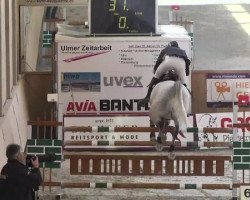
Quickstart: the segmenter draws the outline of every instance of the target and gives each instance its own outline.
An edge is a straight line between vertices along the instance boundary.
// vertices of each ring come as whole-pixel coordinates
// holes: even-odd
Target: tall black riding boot
[[[151,93],[153,89],[153,88],[159,81],[159,79],[158,79],[154,77],[153,77],[149,85],[147,86],[149,87],[147,93],[146,97],[145,98],[140,100],[138,103],[139,106],[144,107],[145,107],[145,105],[149,102]]]
[[[183,84],[186,88],[191,96],[192,96],[191,91],[188,89],[187,84]]]

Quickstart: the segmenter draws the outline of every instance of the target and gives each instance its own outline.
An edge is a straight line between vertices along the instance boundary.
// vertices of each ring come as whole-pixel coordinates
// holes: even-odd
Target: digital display
[[[90,18],[91,16],[90,30],[91,34],[129,34],[152,33],[156,33],[156,0],[91,0],[91,9]]]

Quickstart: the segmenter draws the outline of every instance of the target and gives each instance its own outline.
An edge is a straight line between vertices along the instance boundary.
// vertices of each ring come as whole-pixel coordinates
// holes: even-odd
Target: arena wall
[[[14,87],[13,98],[8,100],[4,107],[4,116],[0,118],[0,145],[1,149],[0,154],[0,170],[6,162],[5,150],[8,144],[12,143],[16,143],[21,145],[24,151],[27,139],[27,127],[28,113],[26,101],[25,88],[25,82],[23,78],[22,80],[20,80],[18,84]]]

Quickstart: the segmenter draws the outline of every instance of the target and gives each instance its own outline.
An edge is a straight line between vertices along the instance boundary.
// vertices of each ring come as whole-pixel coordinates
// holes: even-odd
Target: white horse
[[[149,115],[151,120],[159,129],[159,134],[157,139],[157,143],[156,147],[159,152],[163,147],[162,143],[166,141],[166,134],[165,129],[169,124],[172,119],[175,125],[175,130],[173,136],[171,145],[169,150],[171,158],[175,155],[171,153],[174,151],[174,144],[176,139],[179,140],[177,136],[179,132],[182,135],[182,130],[186,130],[188,124],[187,114],[190,113],[191,107],[191,96],[189,92],[185,86],[178,80],[176,81],[170,80],[158,83],[153,89],[152,93],[150,97],[150,113]]]

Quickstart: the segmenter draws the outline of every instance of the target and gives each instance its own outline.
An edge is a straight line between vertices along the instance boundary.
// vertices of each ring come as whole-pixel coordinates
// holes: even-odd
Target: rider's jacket
[[[185,64],[186,64],[185,66],[186,76],[189,76],[189,66],[191,62],[188,58],[185,51],[179,48],[179,47],[168,46],[162,50],[158,58],[154,67],[154,74],[156,70],[163,60],[165,55],[177,57],[182,58],[185,60]]]

